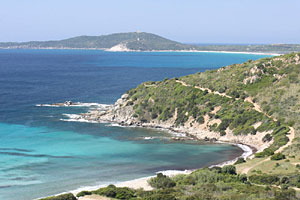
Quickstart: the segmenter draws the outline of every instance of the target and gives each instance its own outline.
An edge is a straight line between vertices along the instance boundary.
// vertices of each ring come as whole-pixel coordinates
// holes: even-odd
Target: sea
[[[219,68],[234,63],[241,63],[250,59],[254,60],[265,57],[270,57],[270,55],[263,55],[228,53],[186,52],[110,52],[98,50],[39,50],[17,49],[1,49],[0,54],[0,200],[29,200],[71,191],[90,186],[106,185],[153,175],[158,171],[195,169],[208,166],[229,160],[242,154],[242,150],[236,146],[228,144],[215,144],[196,141],[172,141],[173,134],[162,130],[128,127],[120,127],[113,124],[101,123],[87,123],[69,119],[70,116],[85,112],[92,109],[114,103],[123,93],[145,81],[156,81]],[[60,107],[46,106],[37,106],[41,104],[50,104],[68,101],[81,102],[81,106]]]

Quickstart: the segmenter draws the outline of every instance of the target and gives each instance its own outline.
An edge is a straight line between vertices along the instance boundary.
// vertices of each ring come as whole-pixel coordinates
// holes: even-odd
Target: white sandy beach
[[[269,52],[245,52],[227,51],[210,51],[192,50],[160,50],[146,51],[132,50],[125,47],[121,45],[117,45],[109,49],[105,49],[104,51],[115,52],[174,52],[191,53],[221,53],[238,54],[244,54],[261,55],[266,55],[279,56],[284,54],[273,53]]]
[[[111,52],[180,52],[193,53],[191,52],[200,53],[225,53],[240,54],[244,54],[263,55],[267,55],[278,56],[283,55],[283,54],[268,52],[245,52],[227,51],[210,51],[192,50],[160,50],[146,51],[132,50],[123,45],[117,45],[113,47],[108,49],[100,48],[51,48],[53,47],[45,48],[30,48],[33,49],[43,49],[48,50],[46,49],[57,50],[99,50]],[[15,48],[0,48],[1,49],[17,49]],[[21,49],[23,48],[18,48]]]
[[[152,177],[156,177],[155,176],[154,174],[153,176],[145,177],[127,181],[122,182],[114,184],[115,186],[120,187],[128,187],[134,189],[141,189],[141,188],[146,191],[152,190],[153,189],[148,183],[148,179],[149,181]],[[222,163],[210,166],[211,167],[220,166],[218,167],[223,167],[223,166],[232,164],[240,157],[247,158],[253,154],[252,150],[249,146],[241,144],[231,144],[237,146],[243,150],[244,152],[242,155],[229,161],[226,161]],[[180,174],[184,174],[186,175],[191,173],[196,170],[172,170],[160,171],[156,173],[162,173],[165,175],[172,177]],[[88,196],[80,197],[79,200],[108,200],[109,198],[96,195],[86,195]],[[99,185],[101,186],[84,187],[73,191],[71,192],[75,195],[81,191],[85,190],[90,191],[98,189],[102,187],[106,187],[108,185]]]

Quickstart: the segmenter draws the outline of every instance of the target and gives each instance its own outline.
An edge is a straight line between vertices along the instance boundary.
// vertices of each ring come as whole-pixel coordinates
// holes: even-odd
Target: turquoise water
[[[73,190],[83,186],[91,186],[117,182],[152,175],[158,171],[170,169],[180,170],[197,168],[228,160],[240,154],[241,150],[234,146],[222,144],[201,144],[195,141],[177,142],[171,141],[169,133],[147,129],[114,127],[107,124],[96,124],[62,121],[64,114],[73,114],[85,112],[90,108],[80,107],[37,107],[35,104],[61,102],[66,100],[112,104],[126,91],[144,81],[154,80],[160,80],[166,77],[175,77],[215,68],[234,63],[238,63],[251,59],[257,59],[266,56],[258,55],[210,53],[180,53],[176,52],[146,53],[138,52],[118,53],[99,51],[75,50],[0,50],[0,199],[13,200],[26,200]],[[146,140],[147,136],[155,139]]]

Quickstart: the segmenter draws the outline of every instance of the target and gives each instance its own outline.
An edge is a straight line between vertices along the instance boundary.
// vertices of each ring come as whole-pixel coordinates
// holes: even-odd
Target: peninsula
[[[127,33],[119,33],[97,36],[80,36],[62,40],[41,41],[19,42],[0,42],[0,49],[13,49],[17,48],[34,49],[100,49],[110,51],[207,51],[212,52],[216,51],[227,52],[237,52],[258,53],[279,54],[283,54],[300,51],[300,44],[264,44],[234,45],[230,44],[222,45],[212,44],[206,45],[186,44],[167,39],[152,33],[140,32],[129,32]]]

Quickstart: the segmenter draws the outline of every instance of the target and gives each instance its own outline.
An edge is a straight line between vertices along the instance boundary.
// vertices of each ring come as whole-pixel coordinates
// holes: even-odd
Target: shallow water
[[[93,102],[105,104],[112,104],[126,91],[145,81],[152,81],[181,76],[209,69],[213,69],[233,63],[240,63],[249,59],[256,59],[267,56],[259,55],[212,53],[190,53],[168,52],[153,53],[131,52],[112,52],[81,50],[0,50],[0,199],[13,200],[26,200],[73,190],[82,186],[93,185],[98,185],[137,178],[152,175],[157,171],[171,169],[192,169],[222,162],[240,154],[241,150],[234,146],[223,144],[200,144],[194,141],[176,142],[169,140],[170,135],[166,132],[137,128],[126,128],[110,126],[106,124],[96,124],[60,121],[67,117],[63,114],[76,114],[87,111],[89,107],[39,107],[34,105],[67,101]]]

